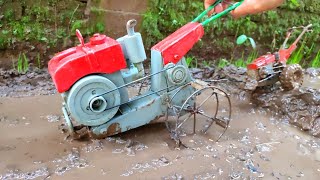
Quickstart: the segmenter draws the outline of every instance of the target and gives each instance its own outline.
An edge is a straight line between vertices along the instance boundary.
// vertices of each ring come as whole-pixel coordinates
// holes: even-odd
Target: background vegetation
[[[37,67],[41,67],[46,62],[47,62],[52,54],[74,45],[75,40],[74,29],[80,29],[84,36],[91,35],[96,32],[104,32],[104,24],[100,21],[99,16],[94,10],[88,9],[86,1],[66,0],[0,0],[0,51],[2,56],[13,56],[13,68],[17,68],[18,70],[25,69],[20,67],[21,65],[31,63],[35,64]],[[21,63],[24,58],[23,63]]]
[[[270,51],[274,51],[278,49],[282,43],[285,37],[287,29],[294,26],[306,25],[312,23],[314,31],[306,35],[302,42],[299,44],[301,48],[292,56],[291,63],[299,62],[305,66],[315,65],[315,60],[319,59],[320,37],[320,0],[289,0],[282,6],[276,10],[267,12],[260,15],[249,16],[235,20],[229,16],[210,24],[206,29],[206,34],[202,40],[189,54],[192,58],[202,62],[219,63],[220,59],[224,62],[231,62],[239,66],[245,66],[246,62],[252,60],[257,56]],[[191,20],[203,10],[203,1],[187,0],[175,0],[171,1],[149,0],[149,9],[144,15],[144,20],[142,26],[146,46],[149,48],[168,35]],[[241,34],[245,34],[256,40],[258,53],[253,51],[249,43],[245,46],[237,46],[235,42],[236,38]]]
[[[286,4],[274,11],[270,11],[260,15],[250,16],[236,20],[228,16],[210,24],[206,28],[205,36],[188,55],[188,62],[192,67],[205,66],[216,64],[220,66],[230,63],[240,66],[244,66],[258,56],[277,50],[283,42],[287,28],[294,26],[306,25],[310,23],[314,24],[313,33],[307,34],[290,60],[290,63],[299,63],[305,66],[319,67],[320,50],[320,0],[287,0]],[[86,0],[0,0],[0,65],[3,57],[9,59],[9,65],[22,72],[27,71],[30,62],[36,67],[45,67],[47,62],[55,53],[72,46],[78,43],[74,33],[75,29],[80,29],[84,37],[89,37],[94,33],[99,32],[106,33],[104,21],[105,14],[99,11],[99,7],[89,6]],[[144,19],[141,26],[147,52],[155,44],[191,20],[203,10],[203,0],[149,0],[148,10],[143,15]],[[253,50],[249,42],[243,45],[236,45],[236,38],[243,33],[256,41],[257,50]],[[92,4],[99,4],[100,0],[91,0]]]

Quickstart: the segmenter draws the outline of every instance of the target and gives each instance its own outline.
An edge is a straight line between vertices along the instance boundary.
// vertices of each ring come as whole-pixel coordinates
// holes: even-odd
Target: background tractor
[[[311,24],[307,26],[296,27],[290,28],[287,33],[285,40],[280,50],[272,54],[271,53],[262,56],[258,58],[251,63],[247,67],[247,73],[248,77],[246,80],[245,89],[250,90],[254,90],[258,87],[262,87],[272,85],[276,82],[280,80],[281,85],[284,90],[291,90],[300,87],[303,81],[304,76],[302,68],[299,64],[289,64],[291,65],[286,64],[291,55],[297,48],[297,44],[301,39],[305,33],[311,31],[310,29],[312,26]],[[286,48],[287,43],[293,32],[293,31],[298,29],[302,29],[302,32],[294,42],[293,44]]]

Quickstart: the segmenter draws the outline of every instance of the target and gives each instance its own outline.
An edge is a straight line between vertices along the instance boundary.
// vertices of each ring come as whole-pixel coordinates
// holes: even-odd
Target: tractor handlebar
[[[214,15],[213,15],[202,22],[200,23],[204,26],[211,22],[212,21],[218,19],[227,14],[233,10],[235,9],[242,4],[244,0],[240,0],[240,1],[234,4],[233,4],[223,11]],[[215,8],[217,5],[223,2],[223,0],[217,0],[216,2],[204,11],[191,22],[199,22],[202,18],[206,16],[208,12]]]
[[[299,29],[303,29],[299,36],[298,37],[294,42],[292,45],[296,45],[301,39],[304,34],[308,32],[312,32],[312,28],[311,30],[312,24],[310,24],[306,26],[293,27],[288,29],[286,38],[281,48],[281,49],[285,49],[286,47],[286,45],[289,39],[294,31],[295,30]]]

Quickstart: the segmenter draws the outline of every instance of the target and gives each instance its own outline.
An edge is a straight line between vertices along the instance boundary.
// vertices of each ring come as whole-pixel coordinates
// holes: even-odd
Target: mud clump
[[[320,74],[320,69],[309,68],[305,70],[305,79],[304,86],[294,90],[290,91],[285,91],[281,89],[279,84],[275,84],[275,85],[271,87],[267,87],[258,89],[252,93],[252,102],[259,106],[264,108],[268,108],[274,115],[278,115],[281,119],[288,120],[290,123],[299,127],[303,130],[309,132],[312,136],[320,137],[320,89],[313,82],[313,86],[309,86],[309,83],[314,81],[318,82],[318,78]]]
[[[319,110],[320,102],[320,91],[314,89],[303,87],[302,88],[290,91],[284,91],[279,88],[281,87],[274,87],[270,90],[263,90],[259,89],[252,94],[252,102],[262,107],[267,108],[276,115],[278,115],[283,119],[287,119],[290,123],[299,127],[306,131],[310,132],[314,136],[320,137],[320,108]]]
[[[35,68],[37,69],[29,69],[28,72],[22,74],[17,72],[16,70],[6,70],[0,69],[0,97],[21,97],[39,95],[46,95],[55,94],[56,92],[54,85],[48,73],[47,69],[39,69]]]

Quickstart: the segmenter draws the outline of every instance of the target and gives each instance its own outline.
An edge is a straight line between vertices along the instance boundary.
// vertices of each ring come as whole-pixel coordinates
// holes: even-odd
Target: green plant
[[[29,67],[29,61],[25,54],[23,54],[23,60],[24,58],[23,65],[23,73],[26,73],[28,71]]]
[[[236,67],[246,67],[245,61],[243,59],[239,59],[235,61],[234,64]]]
[[[70,35],[70,31],[74,32],[71,30],[75,30],[76,27],[82,24],[82,21],[81,20],[77,20],[74,24],[73,19],[75,14],[79,7],[79,5],[77,5],[77,6],[72,13],[70,18],[68,27],[69,33],[69,37]],[[72,24],[72,29],[70,29],[70,27]]]
[[[57,29],[56,38],[60,39],[67,36],[66,30],[63,28],[59,28]]]
[[[217,64],[218,68],[223,68],[227,66],[228,65],[230,65],[230,62],[225,59],[220,59],[218,62],[218,66]]]
[[[8,9],[4,12],[4,16],[5,20],[10,21],[12,21],[14,17],[14,13],[13,9]]]
[[[144,42],[148,50],[152,45],[153,45],[185,24],[194,19],[195,15],[200,13],[199,12],[203,10],[203,6],[202,2],[198,1],[191,0],[187,0],[175,1],[177,0],[169,1],[153,0],[149,0],[149,8],[146,13],[143,14],[143,20],[141,28],[144,36]]]
[[[84,20],[76,20],[72,23],[70,33],[73,34],[71,33],[75,33],[76,29],[80,29],[85,26],[86,21]]]
[[[293,53],[289,59],[288,58],[287,64],[300,64],[300,63],[304,56],[304,52],[303,50],[305,47],[305,41],[304,41],[298,50],[294,52]]]
[[[245,67],[246,66],[244,58],[244,52],[243,50],[242,54],[241,58],[240,58],[233,62],[231,63],[233,64],[237,67]]]
[[[96,26],[95,24],[96,31],[101,33],[105,31],[105,27],[104,23],[100,22],[97,22]]]
[[[317,52],[315,51],[314,51],[316,47],[316,43],[312,43],[311,47],[305,46],[305,52],[306,52],[303,59],[303,63],[300,63],[304,66],[308,66],[311,61],[312,61],[312,55],[314,54],[312,53],[317,54],[313,52]]]
[[[14,69],[16,69],[18,73],[26,73],[28,71],[29,67],[29,60],[26,56],[24,52],[23,54],[20,53],[18,57],[17,64],[17,65],[16,67],[14,63],[13,62]]]
[[[187,56],[189,57],[186,57],[186,62],[189,68],[195,68],[193,67],[197,68],[198,66],[198,61],[195,57],[191,56]]]
[[[237,46],[238,45],[244,44],[246,41],[250,40],[249,41],[253,49],[256,49],[256,44],[253,38],[249,37],[245,35],[240,35],[237,39],[236,44],[237,42]]]
[[[202,65],[205,67],[210,67],[210,63],[211,65],[210,61],[208,61],[204,60],[203,62],[202,60]]]
[[[311,62],[310,66],[316,68],[320,68],[320,49],[318,52]]]
[[[36,58],[37,66],[40,70],[41,68],[42,64],[41,66],[40,54],[38,53]]]
[[[258,51],[252,51],[249,55],[247,59],[246,64],[247,65],[254,61],[256,58],[257,60],[258,55]]]

